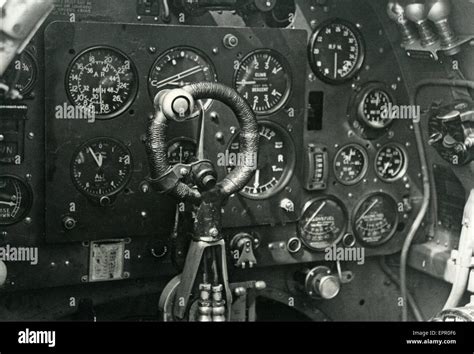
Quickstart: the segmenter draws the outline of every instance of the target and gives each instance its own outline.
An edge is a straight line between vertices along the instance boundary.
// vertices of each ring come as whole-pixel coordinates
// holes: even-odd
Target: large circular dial
[[[407,156],[403,148],[397,144],[389,143],[381,148],[378,152],[375,159],[375,168],[376,172],[380,179],[386,182],[392,182],[397,180],[402,177],[405,173],[407,169]]]
[[[93,199],[98,199],[111,196],[122,190],[128,182],[132,173],[132,162],[130,150],[123,143],[111,138],[100,137],[88,141],[78,148],[72,160],[71,172],[74,183],[80,192]]]
[[[185,47],[178,47],[169,50],[163,54],[159,56],[153,65],[149,75],[148,87],[152,101],[158,92],[165,89],[172,89],[185,86],[197,82],[216,82],[217,78],[214,68],[209,59],[202,53],[196,49]],[[203,107],[207,109],[213,100],[203,100]]]
[[[256,114],[271,114],[278,110],[285,104],[289,97],[291,89],[291,76],[289,66],[284,58],[278,53],[274,51],[265,49],[255,51],[246,56],[242,61],[235,75],[234,81],[234,85],[236,89],[248,102]]]
[[[138,86],[136,69],[129,58],[118,50],[106,47],[94,47],[85,51],[75,58],[71,65],[67,74],[67,92],[72,103],[77,106],[89,111],[93,111],[96,118],[112,118],[122,113],[131,105],[137,91]]]
[[[378,246],[388,241],[393,235],[397,229],[399,216],[396,201],[390,195],[383,193],[377,193],[370,196],[359,205],[355,213],[353,221],[353,229],[358,240],[363,244],[369,246]]]
[[[32,193],[30,187],[23,181],[16,177],[4,175],[0,177],[0,225],[12,225],[22,220],[30,210],[32,202]]]
[[[368,166],[368,157],[366,151],[360,146],[356,144],[352,144],[345,146],[337,152],[334,161],[334,170],[336,179],[341,183],[345,185],[353,185],[358,183],[365,176]]]
[[[321,25],[313,34],[310,41],[309,52],[311,66],[314,73],[323,81],[333,84],[340,84],[354,77],[360,69],[363,63],[365,54],[364,42],[360,33],[356,26],[344,20],[336,19]]]
[[[240,194],[250,199],[266,199],[278,193],[285,187],[292,175],[295,163],[295,150],[293,142],[291,138],[285,130],[276,124],[271,122],[266,121],[259,124],[260,128],[259,134],[260,136],[258,157],[255,174],[251,181],[244,187]],[[229,173],[232,170],[240,163],[247,163],[250,161],[242,161],[240,154],[240,143],[239,134],[233,138],[226,154],[227,160],[227,169]]]
[[[320,197],[310,202],[305,206],[302,217],[298,224],[299,235],[303,243],[310,249],[318,251],[323,250],[337,243],[344,235],[346,231],[348,219],[346,211],[340,201],[332,197]]]
[[[32,90],[37,78],[37,64],[33,56],[29,52],[25,51],[21,55],[16,58],[10,65],[4,75],[5,80],[9,83],[13,83],[14,87],[23,95],[28,93]]]
[[[384,86],[383,84],[377,84],[373,85],[370,85],[363,89],[360,95],[361,96],[357,113],[360,120],[369,127],[373,129],[382,129],[388,126],[393,120],[391,112],[394,102],[393,96],[389,92]]]

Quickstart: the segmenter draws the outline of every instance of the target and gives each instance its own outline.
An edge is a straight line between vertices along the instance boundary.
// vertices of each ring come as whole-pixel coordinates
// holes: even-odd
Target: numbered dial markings
[[[22,220],[30,210],[32,202],[32,193],[30,187],[24,182],[17,177],[9,176],[0,176],[0,225],[12,225]]]
[[[359,105],[358,114],[362,121],[370,127],[374,129],[382,129],[388,126],[392,122],[391,109],[394,103],[391,95],[384,90],[380,89],[372,89],[365,94]]]
[[[337,243],[343,236],[346,231],[348,219],[347,214],[341,202],[331,197],[322,197],[310,202],[305,206],[302,217],[298,225],[299,235],[303,243],[309,248],[316,251],[321,251]]]
[[[314,32],[310,41],[309,53],[311,66],[315,74],[322,80],[329,83],[336,84],[342,83],[354,77],[360,69],[363,63],[364,57],[364,45],[361,34],[355,26],[348,22],[340,20],[335,20],[328,23],[324,24]]]
[[[35,60],[31,54],[25,51],[13,61],[7,69],[4,75],[5,81],[9,83],[14,83],[14,87],[22,94],[27,94],[32,90],[37,78],[37,65]]]
[[[250,199],[266,199],[278,193],[285,187],[292,175],[295,161],[295,154],[294,145],[289,135],[281,128],[273,123],[265,122],[260,124],[260,131],[259,150],[255,174],[251,181],[247,184],[241,192],[241,195]],[[247,161],[239,154],[240,148],[239,136],[237,135],[232,141],[226,153],[228,172],[232,171],[237,165],[245,163],[248,166],[255,166],[255,161]]]
[[[407,156],[404,150],[399,146],[395,144],[388,144],[381,148],[377,154],[375,160],[375,168],[376,172],[380,179],[387,182],[392,182],[397,180],[401,178],[405,173],[407,169]]]
[[[71,65],[67,77],[67,92],[72,103],[90,114],[92,113],[98,118],[111,118],[120,114],[130,106],[135,96],[138,87],[136,70],[131,61],[126,55],[114,49],[104,47],[88,49],[78,56]]]
[[[398,225],[398,218],[399,218],[396,201],[390,196],[384,193],[377,193],[364,200],[359,206],[354,216],[354,223],[353,228],[356,236],[360,242],[368,246],[378,246],[388,241],[394,234]]]
[[[216,82],[217,78],[214,68],[210,61],[206,56],[195,49],[184,47],[178,47],[170,50],[159,57],[154,63],[150,73],[148,85],[151,98],[153,100],[158,92],[165,89],[172,89],[181,87],[198,82]],[[213,100],[203,100],[203,107],[207,109]]]
[[[171,142],[168,147],[168,162],[173,165],[180,163],[186,164],[191,163],[196,156],[197,146],[196,142],[192,139],[188,138],[179,138],[172,141]]]
[[[80,147],[74,156],[72,162],[72,176],[74,183],[80,192],[89,197],[93,198],[99,198],[116,194],[123,189],[130,179],[132,172],[132,163],[131,154],[128,148],[122,143],[116,140],[109,138],[98,138],[87,142]]]
[[[289,97],[291,89],[291,78],[289,66],[286,61],[279,53],[268,50],[260,50],[251,53],[243,59],[236,73],[234,81],[234,85],[236,89],[248,102],[256,114],[270,114],[279,110],[287,101]]]
[[[365,175],[367,171],[368,159],[366,151],[360,146],[355,144],[351,144],[344,147],[338,151],[334,160],[334,171],[336,179],[341,183],[345,185],[353,185],[358,183]]]

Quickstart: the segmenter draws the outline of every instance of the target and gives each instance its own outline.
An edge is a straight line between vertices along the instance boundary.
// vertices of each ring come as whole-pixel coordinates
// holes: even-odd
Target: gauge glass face
[[[367,171],[368,157],[366,152],[361,146],[354,144],[346,146],[339,150],[334,159],[334,170],[336,179],[341,183],[345,185],[353,185],[359,183],[365,175]]]
[[[88,112],[94,112],[95,117],[101,119],[112,118],[122,113],[131,105],[136,93],[138,85],[136,71],[130,59],[124,54],[114,49],[105,47],[87,49],[75,59],[70,66],[67,76],[67,92],[72,103]]]
[[[301,219],[298,225],[299,235],[303,243],[309,248],[313,250],[320,251],[332,246],[338,242],[343,236],[346,231],[348,218],[345,210],[341,203],[334,198],[322,197],[310,202],[305,208]]]
[[[376,172],[380,179],[384,181],[389,182],[395,181],[399,179],[403,176],[406,171],[407,167],[407,158],[405,153],[403,149],[399,146],[395,144],[388,144],[381,148],[377,154],[375,160],[375,166]]]
[[[108,138],[96,138],[87,142],[80,147],[75,154],[72,161],[72,176],[74,183],[79,191],[85,195],[94,199],[114,195],[123,189],[130,179],[132,172],[132,163],[131,154],[128,148],[122,143],[114,139]]]
[[[260,136],[258,158],[255,174],[251,180],[243,189],[240,193],[243,196],[250,199],[266,199],[280,192],[287,184],[293,172],[295,161],[295,151],[293,142],[290,136],[284,130],[274,123],[266,122],[261,122],[259,130]],[[228,157],[228,163],[227,172],[231,171],[239,164],[243,162],[239,153],[240,149],[239,134],[233,138],[226,154]]]
[[[235,89],[245,98],[256,114],[264,115],[273,113],[279,110],[285,104],[289,97],[291,89],[291,78],[289,66],[286,61],[279,53],[269,50],[259,50],[251,53],[243,59],[235,75],[234,84]]]
[[[154,63],[149,75],[148,87],[152,101],[158,92],[165,89],[174,89],[198,82],[216,82],[217,78],[214,68],[210,61],[206,56],[195,49],[184,47],[178,47],[170,50],[161,55]],[[204,109],[208,108],[213,100],[203,100],[202,103]]]
[[[12,62],[5,72],[4,77],[8,83],[14,83],[14,87],[22,94],[27,94],[32,90],[37,78],[37,67],[36,63],[31,54],[25,51]]]
[[[388,241],[394,234],[398,225],[398,210],[396,201],[390,196],[384,193],[378,193],[369,197],[360,204],[354,216],[354,223],[353,227],[356,236],[360,242],[368,246],[378,246]]]
[[[16,223],[23,219],[30,210],[32,202],[32,195],[30,187],[18,178],[10,176],[0,176],[0,225],[11,225]]]
[[[393,119],[391,118],[390,109],[393,105],[393,101],[390,95],[386,91],[378,89],[375,89],[368,92],[364,97],[360,105],[359,113],[363,121],[370,127],[374,129],[382,129],[386,127],[391,123]]]
[[[179,138],[172,141],[171,142],[168,147],[168,162],[173,165],[180,163],[188,164],[192,162],[192,160],[196,157],[197,145],[195,141],[191,139],[187,138]]]
[[[310,60],[313,71],[320,79],[326,82],[336,84],[345,82],[355,76],[362,66],[364,58],[364,46],[361,34],[355,26],[345,21],[335,20],[330,23],[324,25],[315,31],[311,39],[310,46]]]

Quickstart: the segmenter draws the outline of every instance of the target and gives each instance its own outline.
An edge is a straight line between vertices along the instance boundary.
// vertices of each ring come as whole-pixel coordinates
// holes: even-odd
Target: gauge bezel
[[[376,192],[372,193],[365,196],[359,201],[353,211],[352,218],[352,230],[355,237],[360,244],[367,247],[371,248],[378,247],[387,243],[391,240],[397,231],[400,218],[397,206],[398,206],[396,199],[390,194],[381,190]],[[380,241],[376,242],[365,242],[357,230],[357,224],[356,226],[357,219],[356,217],[360,209],[365,202],[376,196],[381,196],[384,198],[389,198],[393,201],[395,208],[395,221],[390,233],[385,238]]]
[[[289,147],[289,153],[292,157],[291,161],[285,166],[285,170],[282,175],[282,177],[277,186],[269,192],[265,192],[257,196],[253,195],[249,195],[242,190],[238,194],[243,197],[250,200],[266,200],[271,198],[280,193],[288,184],[293,176],[296,163],[296,148],[292,138],[290,134],[282,127],[278,124],[272,121],[266,120],[259,120],[258,123],[258,131],[260,137],[260,129],[261,125],[271,126],[271,129],[276,130],[283,136],[285,141],[285,145]],[[229,151],[231,145],[240,133],[239,129],[230,139],[226,147],[225,151]],[[260,159],[260,154],[257,158]]]
[[[20,222],[25,219],[25,218],[30,212],[33,205],[34,199],[33,189],[32,188],[30,184],[24,179],[18,176],[11,174],[2,174],[1,176],[0,174],[0,179],[3,178],[9,178],[17,181],[23,185],[27,191],[28,195],[28,202],[25,206],[25,210],[21,215],[16,221],[7,223],[2,223],[0,220],[0,226],[4,227],[8,227],[16,224]]]
[[[278,60],[282,67],[288,77],[288,86],[283,97],[279,103],[269,110],[258,112],[254,112],[257,116],[262,117],[266,117],[274,114],[282,110],[282,109],[288,102],[292,94],[293,90],[293,76],[290,65],[287,59],[279,52],[273,49],[267,48],[260,48],[252,51],[245,55],[239,62],[239,66],[234,72],[233,76],[232,81],[233,88],[237,91],[237,87],[236,82],[243,63],[249,58],[254,55],[262,53],[267,53]],[[248,102],[247,100],[244,101]]]
[[[118,111],[112,113],[106,114],[101,114],[95,113],[95,119],[100,120],[106,120],[115,118],[121,115],[130,108],[130,106],[134,103],[138,93],[139,83],[139,76],[135,64],[131,58],[126,53],[121,50],[111,46],[103,45],[98,45],[87,48],[83,50],[72,59],[68,66],[65,78],[65,87],[67,96],[71,104],[74,105],[76,104],[69,90],[69,80],[70,74],[74,66],[79,59],[83,56],[92,51],[99,50],[109,50],[121,56],[130,62],[130,70],[132,71],[134,78],[134,83],[131,92],[130,96],[127,100]]]
[[[360,145],[355,143],[351,143],[343,146],[339,148],[336,152],[334,156],[333,163],[333,170],[334,176],[338,183],[340,183],[346,186],[352,186],[357,184],[366,176],[368,171],[369,159],[368,154],[365,148]],[[355,148],[361,152],[364,158],[364,165],[361,174],[354,180],[349,182],[340,180],[337,173],[336,168],[336,162],[338,158],[342,151],[351,147]]]
[[[310,38],[308,49],[309,60],[312,71],[320,80],[326,83],[334,85],[341,85],[353,79],[360,71],[365,61],[366,53],[366,44],[362,33],[356,25],[349,21],[339,18],[334,18],[326,21],[319,25],[313,32]],[[316,63],[315,56],[313,53],[316,46],[316,40],[319,34],[326,28],[335,24],[340,24],[345,26],[351,30],[354,35],[359,46],[359,55],[357,59],[356,64],[350,74],[344,78],[338,79],[332,79],[322,74],[319,70]]]
[[[403,178],[404,177],[408,170],[409,158],[406,150],[401,144],[393,142],[390,142],[384,145],[378,150],[374,159],[374,169],[376,174],[381,181],[389,183],[395,182]],[[393,178],[385,178],[381,176],[377,168],[377,161],[379,156],[383,149],[390,146],[395,147],[400,150],[404,158],[403,165],[403,166],[397,176]]]
[[[79,147],[74,150],[70,163],[70,175],[73,183],[78,192],[92,200],[100,200],[101,198],[114,196],[120,193],[129,183],[133,174],[134,168],[134,160],[131,151],[126,144],[119,140],[115,138],[111,137],[102,136],[90,139],[81,144]],[[117,145],[121,146],[130,156],[130,170],[127,177],[119,188],[115,189],[113,192],[101,195],[97,195],[89,193],[83,189],[83,187],[78,184],[76,179],[74,176],[74,165],[75,159],[78,155],[84,148],[84,147],[89,146],[93,143],[102,140],[107,140],[112,142]]]
[[[156,95],[157,94],[153,94],[150,85],[150,79],[155,68],[157,63],[161,60],[171,52],[182,50],[189,52],[193,52],[203,58],[207,65],[211,69],[214,79],[214,83],[218,82],[218,77],[215,65],[209,56],[201,50],[194,47],[185,45],[181,46],[177,46],[171,47],[165,50],[154,60],[152,65],[149,71],[147,79],[147,85],[148,95],[153,103]],[[202,106],[203,110],[206,111],[212,106],[214,100],[208,99]]]
[[[301,217],[298,221],[297,228],[298,237],[303,244],[306,248],[312,251],[319,252],[324,252],[326,249],[338,244],[343,238],[347,231],[349,227],[349,213],[347,209],[340,199],[334,196],[330,195],[321,195],[321,196],[313,198],[309,200],[305,203],[301,213]],[[340,233],[336,239],[333,243],[323,248],[317,248],[310,245],[307,241],[302,235],[303,231],[300,226],[300,222],[306,212],[313,204],[323,200],[330,200],[336,203],[337,205],[342,211],[344,215],[344,226]]]
[[[13,64],[15,60],[20,59],[18,60],[22,60],[23,56],[27,56],[30,61],[32,65],[32,69],[33,73],[32,81],[22,90],[18,90],[23,96],[28,95],[34,88],[36,84],[38,76],[38,65],[37,60],[33,54],[27,49],[22,53],[16,57],[14,59],[12,64]]]
[[[370,82],[364,87],[362,89],[357,98],[357,117],[365,124],[371,129],[378,131],[386,129],[393,123],[394,117],[386,119],[386,123],[381,127],[374,126],[372,122],[368,119],[364,112],[364,105],[367,98],[372,92],[377,91],[381,91],[385,93],[388,97],[393,105],[397,105],[396,99],[390,88],[385,84],[381,82]]]

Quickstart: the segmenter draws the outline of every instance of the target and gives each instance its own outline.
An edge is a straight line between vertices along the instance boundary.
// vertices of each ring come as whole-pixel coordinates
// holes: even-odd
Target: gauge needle
[[[314,219],[320,212],[325,206],[326,204],[326,202],[323,202],[320,206],[311,217],[307,222],[304,227],[305,230],[307,227]]]
[[[10,202],[0,201],[0,205],[1,204],[9,206],[14,206],[17,204],[13,202]]]
[[[377,198],[361,216],[357,221],[356,223],[359,223],[372,209],[379,201]]]
[[[338,54],[336,51],[334,58],[334,77],[336,80],[337,76],[338,60]]]
[[[257,169],[255,173],[255,177],[254,188],[257,190],[260,185],[260,170]]]
[[[181,80],[185,78],[200,72],[204,70],[201,66],[197,66],[192,68],[191,68],[182,72],[172,76],[160,81],[156,84],[155,88],[158,89],[171,83],[174,83],[178,81],[176,80]]]
[[[93,151],[91,147],[88,148],[90,149],[88,149],[90,153],[93,157],[95,161],[99,168],[102,166],[102,155],[99,156],[101,157],[97,157],[97,156],[94,151]]]
[[[388,162],[384,164],[384,168],[383,173],[387,173],[386,172],[391,165],[391,164],[392,163]]]

